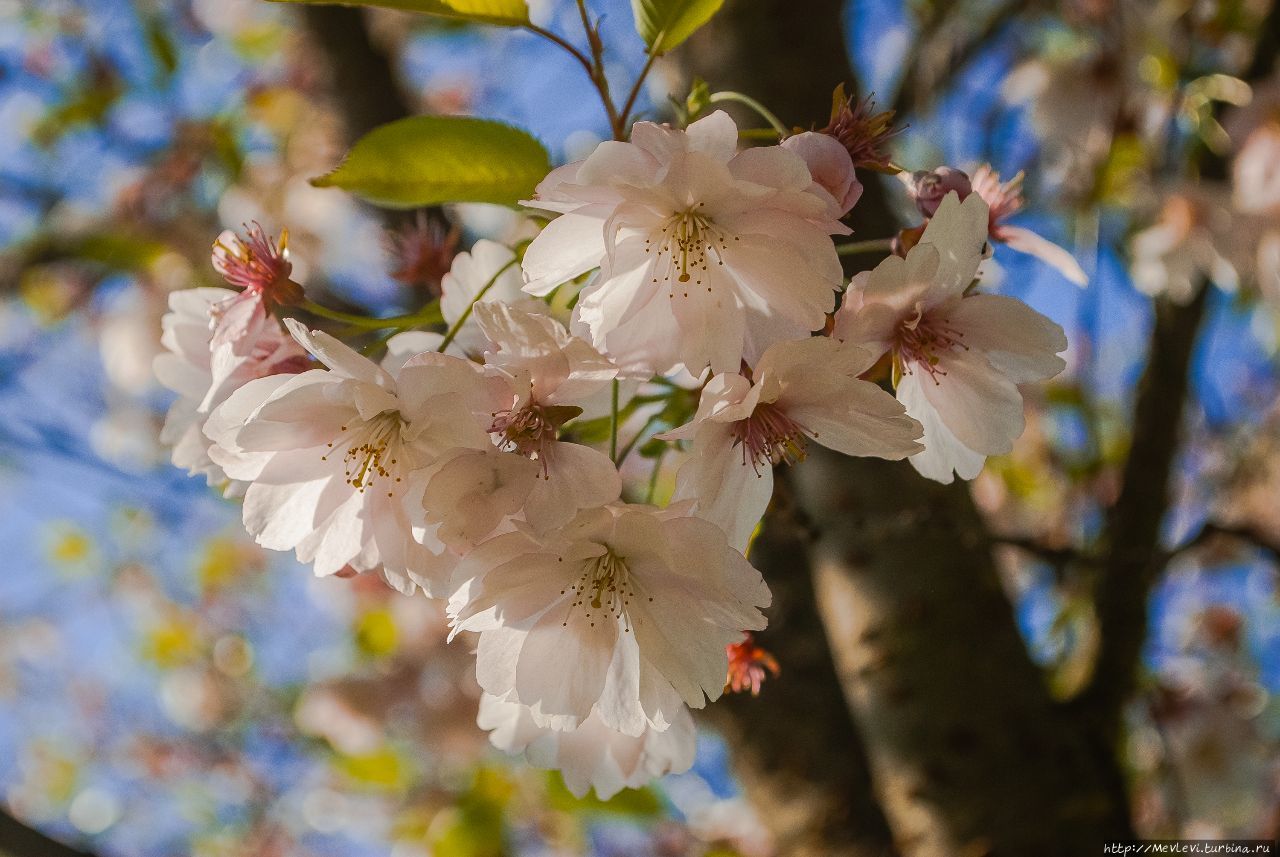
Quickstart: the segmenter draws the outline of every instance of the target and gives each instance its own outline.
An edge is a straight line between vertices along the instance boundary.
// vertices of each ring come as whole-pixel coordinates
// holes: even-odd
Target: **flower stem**
[[[461,329],[472,313],[476,305],[496,283],[501,276],[518,261],[513,257],[495,273],[477,293],[460,316],[453,323],[446,332],[440,344],[436,350],[442,353],[455,340]]]
[[[622,449],[617,458],[619,463],[624,462],[637,445],[645,436],[662,418],[662,413],[656,413],[649,418],[641,428]]]
[[[611,394],[611,415],[610,438],[610,458],[616,465],[618,461],[617,455],[618,449],[619,414],[619,395],[620,383],[616,378],[612,381]]]
[[[841,244],[836,247],[838,255],[852,255],[866,253],[888,252],[892,250],[893,239],[888,237],[883,239],[872,239]]]
[[[393,328],[404,329],[439,323],[443,320],[438,303],[433,301],[414,313],[398,316],[375,318],[347,313],[327,308],[308,299],[301,304],[301,308],[313,315],[333,321],[340,322],[365,329],[380,330]]]
[[[649,482],[647,489],[645,503],[649,505],[653,503],[657,485],[663,461],[669,448],[665,446],[654,460]]]
[[[767,122],[782,137],[788,136],[790,132],[780,119],[757,100],[745,94],[734,91],[720,91],[710,95],[708,103],[737,102],[751,109]]]

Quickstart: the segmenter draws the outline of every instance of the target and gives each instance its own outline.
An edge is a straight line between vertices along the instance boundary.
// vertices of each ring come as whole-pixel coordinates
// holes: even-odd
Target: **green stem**
[[[646,504],[652,504],[653,502],[658,480],[661,470],[662,463],[669,448],[664,448],[654,460],[653,467],[647,489],[645,501]]]
[[[440,344],[436,350],[442,353],[454,341],[463,326],[471,315],[476,305],[496,283],[501,276],[516,263],[516,259],[513,257],[495,273],[477,293],[460,316],[453,323],[446,332]]]
[[[300,307],[310,314],[333,321],[340,322],[364,329],[381,330],[393,328],[404,329],[439,323],[443,320],[437,302],[432,302],[417,312],[405,315],[381,318],[375,318],[347,313],[328,308],[309,300],[305,300]]]
[[[789,129],[782,123],[780,119],[757,100],[745,94],[734,91],[721,91],[712,94],[707,101],[710,103],[737,102],[753,110],[784,138],[790,134]]]
[[[751,140],[774,141],[779,138],[779,132],[773,128],[755,128],[751,129],[740,129],[738,133],[739,138],[743,140]]]
[[[635,447],[644,437],[649,430],[663,418],[660,412],[651,416],[641,428],[624,447],[617,457],[617,461],[620,463],[626,460]]]
[[[610,458],[616,465],[618,461],[617,455],[618,445],[619,415],[619,392],[620,384],[618,380],[614,378],[611,389],[611,415],[610,438]]]
[[[843,256],[865,253],[888,252],[892,250],[893,238],[884,238],[845,243],[837,246],[837,253]]]

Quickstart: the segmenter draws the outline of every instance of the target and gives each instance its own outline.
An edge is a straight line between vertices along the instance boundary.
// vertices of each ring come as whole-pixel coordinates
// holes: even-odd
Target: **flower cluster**
[[[931,479],[972,478],[988,455],[1006,452],[1023,429],[1019,384],[1049,378],[1062,368],[1062,329],[1019,301],[975,290],[988,239],[1013,241],[1002,217],[1017,207],[1015,187],[987,174],[928,200],[927,225],[910,248],[846,282],[833,238],[850,232],[841,221],[862,195],[848,138],[867,118],[855,110],[835,133],[801,133],[774,145],[741,149],[735,122],[719,111],[680,129],[640,121],[627,142],[605,142],[586,159],[552,171],[527,204],[550,220],[525,248],[479,240],[440,276],[442,332],[409,328],[389,338],[380,361],[291,316],[279,324],[270,313],[303,303],[284,250],[254,226],[245,240],[228,233],[214,246],[214,266],[237,291],[198,289],[174,294],[156,372],[178,395],[165,430],[177,463],[243,495],[243,523],[261,546],[293,553],[322,576],[379,573],[393,588],[445,600],[452,633],[473,639],[482,698],[479,722],[496,746],[562,772],[571,791],[607,795],[692,764],[694,734],[690,714],[728,689],[753,691],[779,666],[748,634],[765,628],[770,589],[746,557],[753,532],[771,500],[774,465],[802,460],[811,442],[848,455],[907,460]],[[629,493],[621,475],[632,454],[656,443],[678,447],[683,457],[665,506]],[[619,429],[635,436],[619,452]]]

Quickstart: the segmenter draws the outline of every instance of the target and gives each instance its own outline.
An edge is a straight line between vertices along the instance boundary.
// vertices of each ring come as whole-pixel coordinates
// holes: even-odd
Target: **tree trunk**
[[[778,853],[787,857],[893,857],[897,854],[885,819],[872,793],[867,760],[844,699],[822,626],[805,557],[809,535],[791,512],[786,483],[779,481],[772,510],[752,549],[752,562],[767,570],[773,596],[768,628],[756,638],[783,665],[779,677],[767,680],[759,697],[730,694],[705,710],[732,749],[735,770],[774,836]]]
[[[777,832],[783,854],[858,854],[854,830],[886,849],[877,820],[887,819],[890,839],[905,857],[1022,857],[1030,854],[1074,857],[1097,852],[1105,838],[1131,836],[1122,778],[1108,745],[1094,739],[1054,704],[1016,629],[1011,606],[999,583],[985,529],[965,485],[942,487],[919,478],[907,464],[843,458],[818,449],[810,461],[778,479],[779,493],[793,485],[797,519],[809,523],[786,530],[775,518],[789,516],[788,503],[775,503],[752,557],[776,593],[773,634],[760,638],[782,661],[783,677],[758,698],[723,703],[743,782]],[[788,0],[729,3],[688,52],[693,68],[716,89],[738,89],[758,98],[789,123],[807,127],[825,123],[833,86],[850,78],[839,0],[815,0],[798,15]],[[891,235],[896,227],[876,176],[862,176],[869,188],[854,212],[854,229],[861,238]],[[817,791],[841,789],[840,799],[855,807],[858,823],[832,824],[822,800],[808,800],[794,778],[809,768]],[[869,757],[873,795],[862,772],[834,782],[825,769],[863,764]],[[808,811],[808,839],[792,834],[806,824],[792,815]],[[826,766],[806,762],[826,745]],[[841,715],[829,710],[842,695],[848,707]],[[848,723],[854,728],[846,738],[835,734]],[[802,673],[784,687],[789,671]],[[796,733],[816,730],[802,743]]]
[[[821,451],[794,472],[798,501],[816,531],[810,552],[819,607],[847,699],[869,755],[877,791],[900,849],[911,857],[1020,857],[1026,855],[1073,857],[1097,852],[1105,838],[1130,836],[1124,789],[1107,744],[1093,741],[1052,702],[1017,630],[1011,608],[991,561],[990,545],[965,485],[941,486],[920,478],[904,464],[843,458]]]

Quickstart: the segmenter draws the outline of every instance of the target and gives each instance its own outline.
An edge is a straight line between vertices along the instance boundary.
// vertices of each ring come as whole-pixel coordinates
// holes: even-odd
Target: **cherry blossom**
[[[510,754],[522,753],[535,767],[559,770],[570,792],[581,799],[593,788],[599,800],[607,800],[624,788],[638,788],[663,775],[687,771],[692,766],[696,747],[696,732],[688,709],[679,709],[671,725],[663,731],[647,726],[639,736],[627,735],[609,727],[595,710],[579,725],[562,730],[541,724],[529,707],[485,694],[481,698],[477,722],[480,728],[490,732],[490,741],[496,747]]]
[[[161,344],[167,350],[156,357],[153,368],[157,378],[179,396],[170,407],[160,440],[172,447],[172,463],[194,475],[204,475],[211,486],[227,482],[227,475],[210,458],[208,452],[211,442],[202,431],[210,411],[248,381],[273,375],[297,373],[309,368],[309,355],[274,323],[264,324],[243,361],[239,363],[231,374],[215,385],[211,365],[211,339],[210,319],[218,307],[235,297],[235,293],[222,288],[199,288],[176,291],[169,296],[169,311],[162,320]],[[239,494],[245,486],[232,483],[228,487],[228,493]]]
[[[883,173],[893,173],[899,171],[892,164],[887,148],[888,141],[898,132],[893,127],[894,110],[875,112],[875,102],[869,97],[861,100],[845,95],[842,83],[836,90],[833,97],[833,107],[829,124],[820,132],[837,139],[850,155],[853,163],[857,169],[868,169]]]
[[[900,459],[920,451],[921,426],[905,414],[903,406],[875,384],[858,379],[876,360],[879,355],[822,336],[771,345],[749,376],[737,374],[718,374],[704,387],[697,413],[691,422],[662,436],[667,439],[693,439],[691,455],[679,472],[675,499],[692,501],[697,514],[723,527],[734,547],[745,550],[752,531],[766,509],[773,490],[772,465],[803,459],[808,440],[846,454]]]
[[[758,572],[727,543],[720,528],[681,510],[619,504],[582,512],[563,528],[542,535],[523,527],[482,542],[459,562],[448,609],[453,633],[479,631],[477,679],[486,692],[530,707],[539,718],[567,717],[580,724],[595,712],[602,724],[630,736],[641,736],[647,728],[668,729],[686,705],[699,708],[722,693],[728,662],[725,647],[741,638],[741,631],[762,629],[770,594]]]
[[[779,146],[737,150],[737,127],[724,112],[716,112],[681,131],[643,121],[634,126],[630,142],[603,142],[587,159],[555,170],[539,186],[531,206],[561,213],[530,244],[522,261],[528,293],[542,295],[597,268],[601,269],[582,291],[575,308],[575,330],[583,329],[593,345],[626,371],[648,376],[683,365],[696,374],[709,364],[715,372],[735,371],[744,355],[753,362],[771,343],[821,329],[843,276],[830,235],[850,231],[833,218],[829,193],[814,193],[815,181],[801,156]]]
[[[981,262],[988,229],[988,205],[973,193],[962,204],[954,192],[945,197],[917,245],[903,257],[889,257],[872,271],[857,276],[836,319],[834,337],[892,356],[897,398],[924,428],[924,450],[909,459],[920,473],[943,483],[952,481],[953,471],[965,479],[976,477],[987,456],[1006,453],[1024,429],[1023,402],[1017,385],[1053,377],[1066,365],[1057,355],[1067,347],[1064,333],[1059,326],[1014,298],[969,292]]]
[[[939,205],[948,193],[956,192],[963,201],[973,190],[969,175],[959,170],[944,165],[933,170],[914,172],[908,176],[904,173],[899,176],[905,180],[908,193],[921,215],[927,218],[933,217]]]
[[[1256,214],[1275,213],[1280,212],[1280,119],[1273,118],[1253,129],[1245,139],[1233,162],[1232,171],[1235,204],[1239,211]]]
[[[486,374],[506,386],[499,406],[493,411],[489,429],[500,447],[537,462],[539,469],[525,507],[525,519],[537,528],[548,529],[565,523],[581,509],[604,505],[620,497],[621,481],[616,468],[606,455],[587,446],[559,440],[559,429],[564,422],[582,412],[579,403],[607,388],[618,373],[615,367],[586,342],[569,334],[560,323],[547,316],[524,312],[502,303],[477,303],[474,310],[480,327],[493,349],[485,352]]]
[[[250,382],[235,392],[212,414],[204,430],[213,443],[209,456],[232,478],[250,481],[244,500],[244,524],[264,548],[295,551],[300,561],[313,563],[317,576],[333,575],[347,565],[364,572],[380,567],[388,582],[405,593],[420,586],[430,594],[439,590],[452,567],[453,558],[429,532],[415,537],[404,501],[410,474],[456,448],[485,449],[492,444],[476,416],[492,407],[491,388],[478,365],[443,354],[419,354],[394,376],[330,336],[288,320],[293,336],[326,367],[290,377],[272,377]]]
[[[269,237],[258,223],[246,226],[246,239],[226,229],[213,244],[212,265],[227,282],[242,291],[230,295],[215,307],[210,322],[213,329],[211,367],[213,378],[210,394],[230,376],[240,363],[250,358],[255,344],[267,323],[267,314],[275,307],[299,303],[303,296],[302,287],[290,279],[292,265],[288,259],[288,232],[284,229],[278,243]],[[206,408],[211,407],[211,398],[201,403]]]
[[[1131,273],[1137,290],[1152,296],[1165,296],[1175,303],[1186,304],[1196,296],[1208,280],[1227,292],[1237,291],[1240,275],[1235,265],[1218,248],[1229,243],[1220,239],[1234,228],[1243,232],[1243,218],[1233,218],[1222,200],[1216,200],[1189,187],[1186,192],[1171,192],[1165,199],[1155,223],[1135,234],[1131,240]]]

